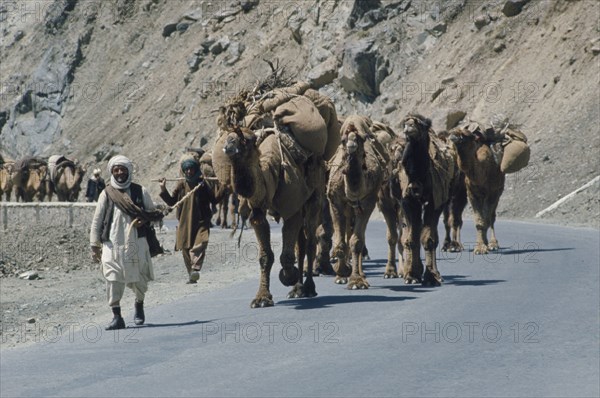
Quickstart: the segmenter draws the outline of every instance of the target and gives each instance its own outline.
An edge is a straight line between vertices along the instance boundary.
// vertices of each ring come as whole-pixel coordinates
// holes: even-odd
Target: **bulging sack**
[[[504,147],[504,152],[500,168],[503,173],[514,173],[527,166],[530,158],[530,148],[525,142],[519,141],[512,141]]]
[[[298,96],[293,98],[289,101],[279,106],[275,111],[273,117],[275,121],[288,127],[291,131],[298,143],[307,150],[318,156],[323,155],[326,147],[328,134],[327,126],[316,107],[311,100],[303,96]]]
[[[521,132],[517,130],[510,130],[506,132],[507,141],[503,144],[504,150],[500,167],[503,173],[514,173],[526,167],[530,158],[530,149],[526,142],[527,142],[526,136]]]

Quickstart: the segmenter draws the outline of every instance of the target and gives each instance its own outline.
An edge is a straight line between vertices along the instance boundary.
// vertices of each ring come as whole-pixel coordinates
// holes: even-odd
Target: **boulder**
[[[508,17],[512,17],[517,15],[521,12],[523,8],[529,1],[530,0],[509,0],[504,3],[502,10],[503,14]]]
[[[379,87],[381,83],[389,73],[388,68],[388,63],[379,51],[373,40],[360,40],[348,42],[344,51],[344,59],[339,80],[341,85],[347,92],[357,94],[368,102],[372,102],[380,93]]]
[[[331,83],[337,78],[338,74],[338,63],[336,58],[329,58],[312,69],[307,75],[307,79],[311,86],[315,88],[319,88]]]

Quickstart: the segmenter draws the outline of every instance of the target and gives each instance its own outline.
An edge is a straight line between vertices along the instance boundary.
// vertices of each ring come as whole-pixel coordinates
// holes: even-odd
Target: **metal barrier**
[[[91,222],[96,205],[96,203],[70,202],[30,202],[26,203],[18,202],[0,202],[0,212],[3,228],[4,230],[8,229],[9,221],[19,225],[28,224],[33,222],[38,223],[43,222],[47,224],[54,225],[66,224],[70,227],[77,225],[89,226]]]

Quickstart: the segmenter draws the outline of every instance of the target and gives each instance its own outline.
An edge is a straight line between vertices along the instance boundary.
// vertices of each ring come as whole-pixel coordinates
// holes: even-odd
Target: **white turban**
[[[111,176],[111,186],[117,189],[123,190],[129,188],[132,180],[133,172],[133,164],[130,159],[122,155],[116,155],[109,160],[108,167],[108,171]],[[118,165],[127,168],[128,172],[128,176],[127,180],[123,183],[119,183],[112,174],[112,168]]]

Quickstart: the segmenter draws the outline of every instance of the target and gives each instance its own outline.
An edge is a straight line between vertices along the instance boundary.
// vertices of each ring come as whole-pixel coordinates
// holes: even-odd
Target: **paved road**
[[[286,300],[287,288],[280,285],[274,271],[274,308],[250,310],[249,303],[256,290],[257,281],[245,282],[218,292],[203,294],[147,311],[148,325],[115,333],[102,330],[100,325],[88,324],[59,333],[49,325],[40,325],[37,332],[24,337],[41,340],[40,344],[1,352],[0,396],[226,396],[259,397],[472,396],[599,396],[599,302],[599,231],[514,222],[499,222],[497,228],[502,254],[476,258],[469,252],[450,256],[440,255],[440,268],[446,282],[442,287],[430,289],[402,284],[400,280],[382,280],[385,254],[384,224],[372,221],[368,233],[368,245],[373,260],[366,265],[371,289],[351,292],[333,283],[332,277],[317,278],[318,298]],[[467,240],[475,234],[470,221],[462,234]]]

